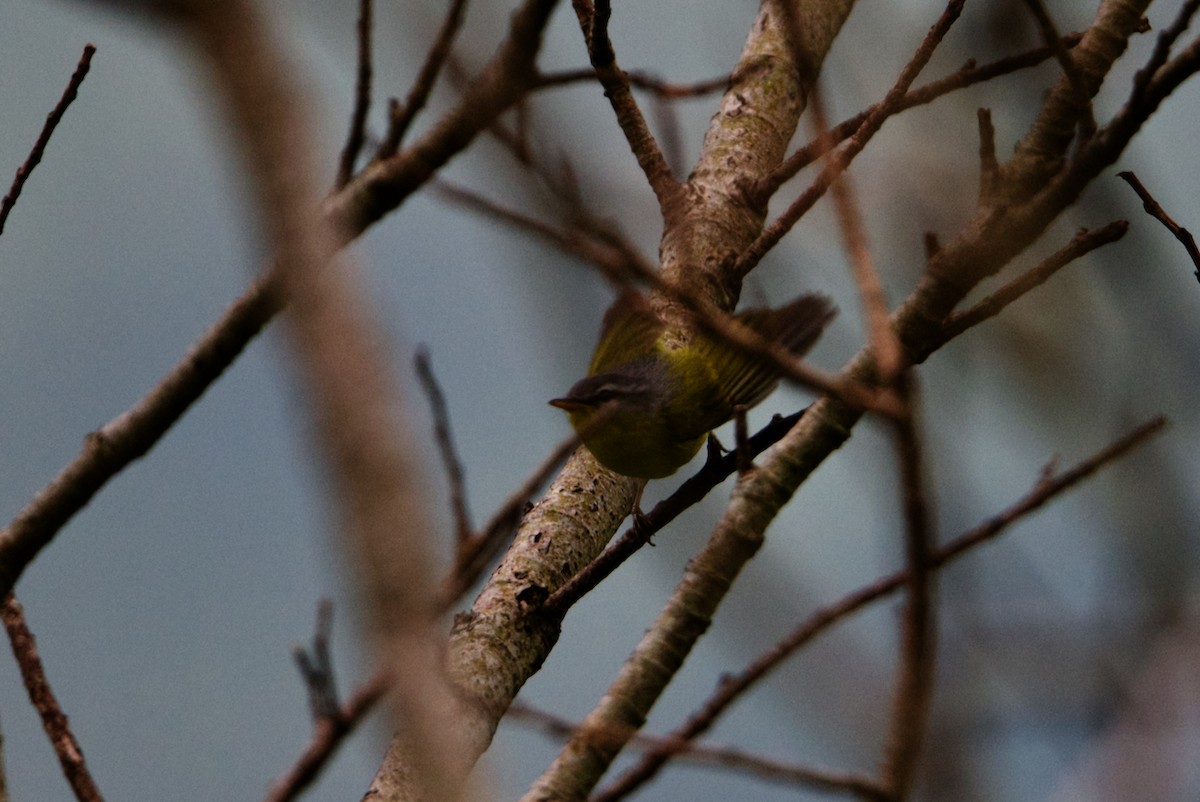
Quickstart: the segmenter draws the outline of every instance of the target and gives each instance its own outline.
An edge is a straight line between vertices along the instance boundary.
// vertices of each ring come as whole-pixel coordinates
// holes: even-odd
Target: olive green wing
[[[613,371],[623,365],[652,353],[663,326],[661,319],[656,315],[649,303],[641,294],[630,289],[621,293],[607,311],[604,317],[599,340],[589,368],[589,376]]]
[[[778,371],[770,360],[751,355],[718,339],[705,336],[700,345],[715,375],[714,397],[710,402],[714,409],[713,416],[725,409],[725,419],[731,416],[737,405],[754,406],[774,389],[779,377]],[[802,296],[778,309],[751,309],[736,315],[737,320],[769,341],[783,346],[796,358],[803,356],[815,343],[836,312],[828,297],[811,294]]]

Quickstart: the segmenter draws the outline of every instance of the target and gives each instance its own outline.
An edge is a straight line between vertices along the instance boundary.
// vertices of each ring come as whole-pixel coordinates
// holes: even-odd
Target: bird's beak
[[[581,409],[586,405],[575,399],[567,397],[551,399],[548,403],[552,406],[569,412]]]

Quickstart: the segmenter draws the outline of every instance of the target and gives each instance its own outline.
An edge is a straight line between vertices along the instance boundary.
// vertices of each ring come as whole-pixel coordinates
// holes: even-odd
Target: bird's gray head
[[[584,378],[573,385],[564,397],[551,400],[550,404],[561,407],[599,407],[611,402],[648,402],[653,399],[654,391],[653,385],[648,378],[634,373],[622,373],[618,372],[601,374]]]

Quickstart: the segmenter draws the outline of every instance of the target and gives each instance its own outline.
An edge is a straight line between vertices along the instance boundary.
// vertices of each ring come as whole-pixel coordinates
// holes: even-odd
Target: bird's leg
[[[719,463],[723,456],[728,450],[721,443],[714,433],[709,432],[706,443],[706,463],[705,467]]]
[[[748,408],[744,405],[737,405],[734,412],[735,430],[735,448],[737,469],[740,476],[753,468],[753,459],[750,448],[746,413]]]
[[[633,527],[636,533],[644,538],[645,542],[650,543],[650,538],[651,528],[648,518],[642,510],[640,504],[644,491],[648,483],[647,479],[640,479],[635,495],[632,506]]]

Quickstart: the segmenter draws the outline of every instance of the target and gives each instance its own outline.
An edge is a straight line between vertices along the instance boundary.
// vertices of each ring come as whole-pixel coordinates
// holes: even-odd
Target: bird
[[[776,387],[780,375],[777,366],[765,356],[748,353],[694,324],[669,326],[641,293],[628,289],[619,295],[604,317],[600,336],[586,377],[575,383],[563,397],[551,399],[550,404],[565,411],[580,439],[601,465],[619,474],[645,481],[670,476],[695,456],[711,431],[731,419],[740,408],[749,408],[763,400]],[[819,294],[804,294],[780,308],[752,308],[734,315],[739,323],[798,358],[805,355],[837,312],[828,298]]]

